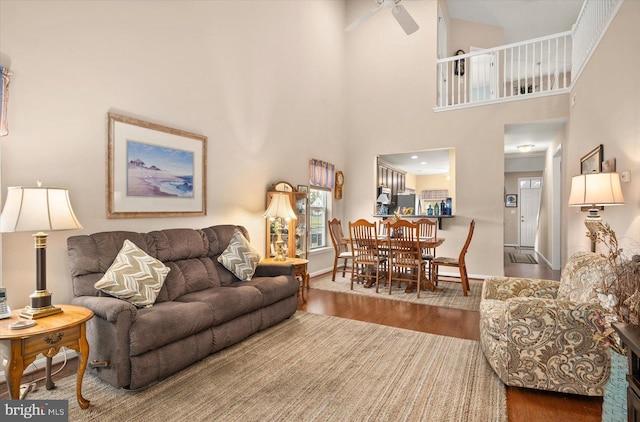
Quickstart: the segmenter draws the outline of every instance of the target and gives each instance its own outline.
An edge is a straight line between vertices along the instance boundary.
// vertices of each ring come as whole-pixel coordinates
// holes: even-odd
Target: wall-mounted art
[[[505,197],[505,207],[517,207],[517,194],[506,194]]]
[[[580,159],[581,172],[580,174],[598,173],[602,172],[603,150],[603,146],[604,145],[600,144]]]
[[[206,137],[129,117],[108,113],[107,181],[107,218],[133,218],[201,216],[206,214]]]

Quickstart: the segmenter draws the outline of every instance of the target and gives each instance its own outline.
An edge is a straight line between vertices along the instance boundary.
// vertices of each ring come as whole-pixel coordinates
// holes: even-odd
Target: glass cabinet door
[[[308,228],[307,224],[308,214],[308,199],[306,193],[297,193],[295,203],[297,220],[295,222],[295,257],[306,259],[308,250]]]
[[[286,193],[289,197],[289,201],[296,215],[297,220],[284,221],[280,220],[282,224],[282,238],[284,245],[286,256],[306,259],[308,258],[308,229],[309,207],[307,193],[299,192],[290,184],[286,182],[277,182],[267,193],[267,201],[266,206],[268,207],[274,194],[279,193]],[[265,257],[276,257],[277,226],[280,222],[267,219],[266,248]]]

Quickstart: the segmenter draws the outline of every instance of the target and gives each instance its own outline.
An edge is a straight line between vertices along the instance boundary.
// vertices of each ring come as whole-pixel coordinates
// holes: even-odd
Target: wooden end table
[[[82,307],[70,305],[55,305],[61,308],[64,312],[34,320],[36,325],[23,329],[13,330],[9,328],[10,324],[23,319],[18,316],[21,310],[14,310],[10,318],[0,320],[0,355],[6,359],[5,372],[11,398],[17,400],[20,396],[20,383],[23,372],[36,358],[41,352],[46,358],[46,390],[54,389],[55,385],[51,379],[51,360],[63,346],[75,350],[79,356],[76,387],[76,395],[79,406],[83,409],[88,409],[90,402],[81,395],[82,382],[88,359],[89,347],[86,337],[86,328],[85,323],[92,318],[94,314],[91,310]]]
[[[272,265],[289,265],[293,264],[294,266],[295,277],[299,280],[300,284],[300,290],[303,302],[306,302],[306,299],[304,295],[304,288],[310,289],[309,288],[308,260],[300,258],[293,258],[289,257],[284,261],[277,261],[272,258],[266,258],[261,260],[260,262],[265,264]]]

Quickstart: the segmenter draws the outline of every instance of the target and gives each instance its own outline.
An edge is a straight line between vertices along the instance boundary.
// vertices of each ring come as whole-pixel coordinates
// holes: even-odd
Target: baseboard
[[[551,269],[553,268],[551,262],[543,255],[536,251],[536,256],[543,262]]]
[[[64,362],[66,352],[66,357],[67,361],[77,356],[77,353],[73,350],[68,349],[64,348],[61,352],[54,356],[52,360],[52,364]],[[27,367],[23,373],[23,376],[37,371],[45,368],[46,364],[46,356],[35,360],[35,361]],[[0,382],[5,382],[6,380],[5,372],[0,370]],[[4,362],[2,362],[2,363],[4,368]]]

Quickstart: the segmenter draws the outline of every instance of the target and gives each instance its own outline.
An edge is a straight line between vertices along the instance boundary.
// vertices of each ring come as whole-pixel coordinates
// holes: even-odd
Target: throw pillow
[[[227,247],[218,258],[218,261],[238,278],[243,281],[247,281],[251,279],[260,260],[260,256],[256,249],[251,246],[249,242],[240,231],[236,229]]]
[[[166,277],[170,269],[160,261],[148,255],[129,240],[125,240],[123,246],[110,267],[99,281],[95,283],[94,287],[110,295],[127,301],[138,307],[152,307],[164,283]]]

